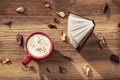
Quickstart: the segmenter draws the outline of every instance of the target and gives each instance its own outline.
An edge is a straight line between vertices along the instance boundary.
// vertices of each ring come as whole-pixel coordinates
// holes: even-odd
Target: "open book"
[[[82,47],[87,40],[90,36],[92,33],[94,29],[94,25],[95,26],[93,21],[86,18],[81,17],[74,14],[70,13],[68,19],[68,38],[70,39],[70,43],[72,44],[74,48]]]

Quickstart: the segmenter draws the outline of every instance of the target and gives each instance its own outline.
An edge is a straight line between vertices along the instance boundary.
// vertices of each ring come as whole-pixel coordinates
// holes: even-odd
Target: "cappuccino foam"
[[[31,36],[29,40],[28,41],[27,46],[29,53],[33,55],[34,56],[39,57],[43,57],[49,54],[51,46],[50,41],[47,37],[41,34],[37,34],[32,36]]]

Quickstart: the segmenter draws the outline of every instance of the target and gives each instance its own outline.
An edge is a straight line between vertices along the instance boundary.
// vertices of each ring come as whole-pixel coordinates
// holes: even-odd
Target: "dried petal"
[[[52,20],[56,23],[60,23],[60,21],[56,18],[55,18]]]
[[[104,37],[100,37],[99,42],[99,47],[101,50],[105,47],[106,43],[106,41]]]
[[[103,13],[106,13],[109,9],[109,4],[108,6],[107,2],[103,8]]]
[[[62,42],[66,41],[67,36],[66,35],[63,31],[60,33],[60,37],[61,41],[64,41]]]
[[[17,34],[16,38],[17,42],[19,45],[23,45],[23,36],[21,34]]]
[[[65,13],[63,12],[59,12],[58,15],[63,18],[65,17]]]
[[[46,71],[49,73],[51,73],[50,69],[47,67],[46,66]]]
[[[84,64],[82,68],[83,72],[88,76],[90,75],[90,71],[91,69],[89,65],[88,64]]]
[[[10,27],[12,26],[13,22],[11,21],[9,21],[4,24]]]
[[[4,59],[0,59],[0,62],[3,64],[11,64],[11,62],[9,58],[2,58]]]
[[[48,24],[48,27],[51,28],[58,28],[56,26],[52,24]]]
[[[46,8],[50,8],[50,4],[48,3],[46,3],[45,6]]]
[[[23,14],[25,12],[25,8],[21,7],[18,7],[16,10],[17,13],[19,13]]]
[[[65,73],[67,71],[64,67],[60,66],[59,67],[59,72],[61,73]]]
[[[111,61],[118,63],[120,63],[120,60],[118,56],[116,55],[111,55],[110,58]]]
[[[23,69],[21,70],[26,71],[30,71],[30,67],[26,66],[25,66],[21,68]]]

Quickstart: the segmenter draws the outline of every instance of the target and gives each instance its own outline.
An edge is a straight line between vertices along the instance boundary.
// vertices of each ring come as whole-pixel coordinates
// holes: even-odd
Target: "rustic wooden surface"
[[[120,65],[112,63],[109,59],[111,54],[115,54],[119,56],[120,58],[120,49],[119,51],[120,43],[120,27],[119,29],[118,24],[120,21],[120,0],[25,0],[0,0],[0,58],[7,57],[11,59],[12,60],[12,64],[10,65],[6,65],[0,64],[0,80],[37,80],[41,79],[43,80],[44,77],[49,80],[82,80],[89,79],[94,80],[98,79],[119,80],[120,78]],[[23,34],[25,40],[29,34],[37,31],[41,31],[47,33],[52,39],[54,43],[55,47],[55,52],[53,56],[47,61],[42,63],[37,64],[36,62],[32,62],[28,65],[33,65],[37,71],[35,72],[30,71],[26,72],[22,71],[21,67],[23,67],[21,63],[22,60],[25,56],[25,52],[16,42],[16,34],[19,33]],[[70,12],[86,17],[95,21],[96,25],[94,32],[95,35],[92,35],[84,47],[80,52],[76,51],[69,43],[61,42],[59,38],[59,35],[62,30],[66,32],[67,34],[67,16],[63,19],[57,16],[56,13],[60,11],[64,11],[67,15]],[[82,67],[85,63],[89,64],[92,68],[93,74],[91,77],[87,77],[82,71]],[[55,17],[59,19],[61,23],[62,24],[56,24],[58,29],[49,29],[44,22],[46,20],[49,22],[53,23],[53,18],[56,18]],[[100,50],[97,43],[100,36],[104,36],[107,42],[107,46],[104,50]],[[20,6],[24,6],[23,7],[27,8],[27,14],[25,15],[16,14],[15,9]],[[104,5],[107,2],[110,7],[110,12],[106,14],[102,14],[102,9]],[[59,65],[63,66],[67,69],[67,73],[60,74],[58,69]],[[47,1],[51,3],[52,9],[45,8],[44,6],[45,2],[43,1]],[[8,21],[12,21],[14,22],[11,28],[3,24]],[[62,57],[63,55],[71,57],[74,61],[70,61]],[[50,67],[51,73],[46,72],[46,67]]]

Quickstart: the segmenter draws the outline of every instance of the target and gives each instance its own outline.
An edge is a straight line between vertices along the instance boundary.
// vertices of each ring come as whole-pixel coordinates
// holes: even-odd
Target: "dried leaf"
[[[23,45],[23,35],[19,34],[17,34],[16,38],[17,42],[19,45]]]
[[[118,56],[116,55],[111,55],[110,58],[111,61],[118,63],[120,63],[120,60]]]
[[[10,27],[12,26],[13,22],[11,21],[9,21],[4,24]]]
[[[69,57],[65,56],[62,56],[65,58],[70,61],[73,61],[73,59]]]
[[[0,62],[3,64],[11,64],[11,62],[9,58],[2,58],[4,59],[0,59]]]
[[[103,13],[106,13],[109,9],[109,5],[106,3],[103,8]]]
[[[83,72],[88,76],[90,75],[90,71],[91,69],[89,65],[88,64],[84,64],[82,68]]]
[[[56,23],[60,23],[60,21],[56,18],[55,18],[52,20]]]
[[[25,71],[30,71],[32,69],[30,67],[26,66],[22,67],[22,70]]]
[[[120,22],[118,25],[119,29],[120,27]]]
[[[48,3],[46,3],[45,6],[46,8],[50,8],[50,4]]]
[[[61,41],[65,42],[67,37],[67,36],[63,31],[60,33],[60,37]]]
[[[50,69],[47,67],[46,66],[46,71],[49,73],[51,73]]]
[[[50,28],[55,28],[53,29],[58,28],[56,26],[52,24],[48,24],[49,29]]]
[[[65,13],[63,12],[59,12],[58,15],[63,18],[65,17]]]
[[[64,67],[60,66],[59,67],[59,72],[61,73],[65,73],[67,71]]]
[[[25,8],[21,7],[18,7],[16,10],[17,13],[23,14],[25,12]]]
[[[105,47],[106,43],[106,41],[104,37],[100,37],[99,42],[99,47],[101,50]]]

